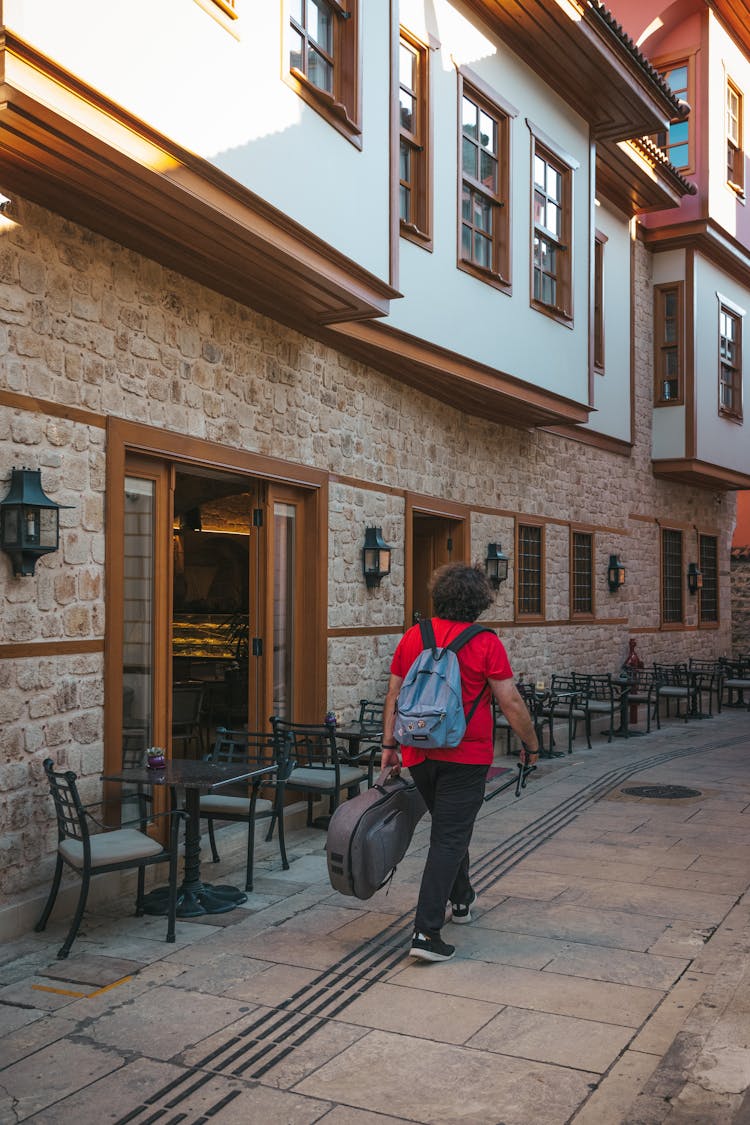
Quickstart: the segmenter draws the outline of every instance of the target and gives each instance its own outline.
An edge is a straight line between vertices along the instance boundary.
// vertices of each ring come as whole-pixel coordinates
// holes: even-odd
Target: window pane
[[[491,240],[476,232],[474,240],[474,259],[477,264],[489,270],[492,268],[492,245]]]
[[[670,145],[682,144],[687,143],[689,134],[688,121],[672,123],[669,132],[669,141]]]
[[[542,609],[541,586],[541,534],[541,527],[520,526],[518,533],[518,574],[518,610],[520,614],[540,614]]]
[[[682,65],[667,72],[666,76],[666,80],[674,93],[678,95],[687,91],[688,77],[687,65]]]
[[[544,196],[537,192],[535,192],[534,199],[534,223],[538,226],[544,225],[545,201]]]
[[[560,208],[556,203],[548,202],[546,209],[546,228],[559,238],[560,232]]]
[[[406,222],[411,222],[410,203],[411,194],[408,188],[401,184],[399,196],[399,206],[400,220]]]
[[[677,623],[682,621],[683,613],[682,574],[682,532],[664,529],[662,533],[662,584],[663,618],[664,622]]]
[[[475,179],[478,179],[478,150],[475,144],[470,140],[464,137],[462,141],[462,166],[465,173]]]
[[[488,189],[494,193],[497,191],[497,160],[482,149],[480,156],[480,180]]]
[[[669,158],[672,163],[677,169],[687,167],[689,163],[688,152],[688,145],[686,144],[669,149]]]
[[[303,70],[303,38],[294,29],[290,29],[289,34],[289,42],[290,46],[289,59],[290,69]]]
[[[469,226],[462,225],[462,258],[468,261],[472,261],[472,232]]]
[[[480,134],[482,146],[489,152],[493,154],[496,152],[496,124],[494,120],[484,112],[480,111]]]
[[[473,220],[474,226],[479,230],[491,234],[492,232],[492,214],[493,208],[489,201],[477,193],[474,195]]]
[[[330,55],[333,47],[332,39],[333,23],[332,12],[325,0],[308,0],[307,7],[307,27],[309,36],[325,51]]]
[[[155,526],[155,485],[153,481],[126,476],[125,483],[123,584],[123,712],[122,716],[124,745],[128,748],[144,750],[152,741],[153,648],[154,616],[154,564],[156,533]]]
[[[701,622],[718,622],[718,563],[717,540],[714,536],[701,536],[699,542],[699,567],[703,576],[703,586],[699,593],[699,618]]]
[[[545,163],[541,158],[535,155],[534,160],[534,183],[543,189],[545,186]]]
[[[415,75],[416,58],[413,52],[402,43],[400,46],[399,61],[399,78],[400,84],[412,90],[416,88]]]
[[[547,194],[549,198],[555,201],[560,201],[561,197],[560,193],[561,189],[561,179],[560,174],[553,168],[547,165]]]
[[[293,674],[295,603],[296,529],[296,510],[294,506],[276,502],[274,506],[274,581],[273,604],[273,713],[288,719],[293,713]]]
[[[555,306],[556,302],[556,283],[554,279],[547,275],[542,275],[542,302],[551,306]]]
[[[462,217],[464,220],[471,221],[472,213],[472,193],[464,184],[462,194]]]
[[[409,145],[402,141],[400,145],[400,179],[403,181],[411,181],[411,151]]]
[[[303,8],[303,0],[290,0],[290,15],[298,24],[302,25],[303,19],[302,6]]]
[[[463,132],[471,136],[476,139],[478,136],[477,122],[478,116],[478,107],[472,102],[468,98],[464,97],[462,103],[462,116]]]
[[[407,92],[401,89],[399,93],[401,127],[413,133],[415,128],[415,121],[416,107],[415,98]]]
[[[333,70],[330,64],[310,45],[308,45],[308,54],[307,77],[316,87],[330,93],[332,92],[332,84]]]

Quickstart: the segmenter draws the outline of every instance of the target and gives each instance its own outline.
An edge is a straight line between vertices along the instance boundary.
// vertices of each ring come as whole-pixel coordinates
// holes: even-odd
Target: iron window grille
[[[716,536],[699,535],[699,565],[703,578],[703,585],[699,592],[699,620],[701,624],[713,624],[719,621],[718,604],[718,545]]]
[[[662,529],[662,619],[665,624],[681,623],[683,619],[683,535],[681,531],[669,529]]]

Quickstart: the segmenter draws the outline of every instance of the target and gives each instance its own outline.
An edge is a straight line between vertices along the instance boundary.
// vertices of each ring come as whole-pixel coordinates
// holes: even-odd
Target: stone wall
[[[472,508],[472,556],[482,558],[488,542],[500,541],[511,558],[510,578],[487,617],[501,624],[513,664],[530,678],[548,678],[552,671],[617,669],[626,656],[631,629],[637,631],[641,659],[681,659],[730,649],[728,613],[718,630],[659,632],[659,519],[718,531],[720,559],[728,558],[734,503],[702,491],[653,479],[650,466],[651,344],[648,253],[638,244],[637,443],[630,459],[546,432],[511,429],[466,416],[326,347],[33,205],[18,201],[20,225],[0,241],[0,391],[10,392],[0,413],[0,478],[7,483],[12,465],[41,466],[44,487],[55,500],[73,506],[62,514],[62,551],[40,562],[34,579],[13,579],[6,555],[0,558],[0,643],[87,640],[104,643],[106,629],[104,590],[105,419],[110,415],[323,469],[346,479],[329,487],[328,706],[349,713],[359,698],[383,695],[390,653],[403,626],[405,491],[449,499]],[[93,789],[102,763],[102,654],[2,661],[2,689],[3,834],[21,854],[0,873],[0,892],[5,898],[48,878],[50,861],[41,863],[49,803],[41,785],[41,762],[47,754],[75,769]],[[534,626],[513,625],[513,520],[508,511],[545,520],[547,622]],[[595,528],[597,617],[587,624],[568,624],[569,558],[567,520]],[[367,591],[361,576],[361,539],[366,525],[380,525],[394,548],[392,575],[377,590]],[[614,596],[606,588],[606,562],[616,550],[628,565],[627,585]],[[721,605],[729,606],[729,568],[721,567]]]
[[[732,549],[731,557],[732,628],[731,643],[731,653],[735,655],[744,654],[750,655],[750,547]]]

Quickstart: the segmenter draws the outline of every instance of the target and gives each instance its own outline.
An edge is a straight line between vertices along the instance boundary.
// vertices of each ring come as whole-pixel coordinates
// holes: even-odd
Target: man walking
[[[515,685],[506,650],[495,632],[484,631],[471,638],[458,652],[464,708],[467,716],[474,701],[479,699],[462,740],[456,748],[423,750],[407,745],[400,750],[394,739],[397,700],[403,679],[423,648],[420,626],[414,625],[403,635],[392,660],[383,718],[382,766],[399,769],[402,757],[432,817],[429,850],[421,882],[410,955],[428,962],[445,961],[453,956],[456,948],[440,939],[449,901],[452,923],[461,924],[472,922],[471,908],[477,900],[469,876],[469,849],[474,823],[483,800],[487,772],[494,755],[494,730],[491,703],[492,695],[522,743],[521,761],[532,765],[538,758],[538,743],[531,716]],[[435,616],[432,621],[437,647],[446,647],[493,602],[493,591],[482,569],[462,564],[449,564],[435,571],[430,586]]]

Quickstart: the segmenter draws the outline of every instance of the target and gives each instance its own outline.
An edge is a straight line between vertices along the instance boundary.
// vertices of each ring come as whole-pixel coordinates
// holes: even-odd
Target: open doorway
[[[432,606],[428,588],[430,577],[436,568],[449,562],[464,561],[466,552],[465,521],[461,518],[433,514],[414,510],[412,514],[412,525],[411,538],[412,556],[411,575],[407,610],[410,614],[409,625],[432,614]]]

